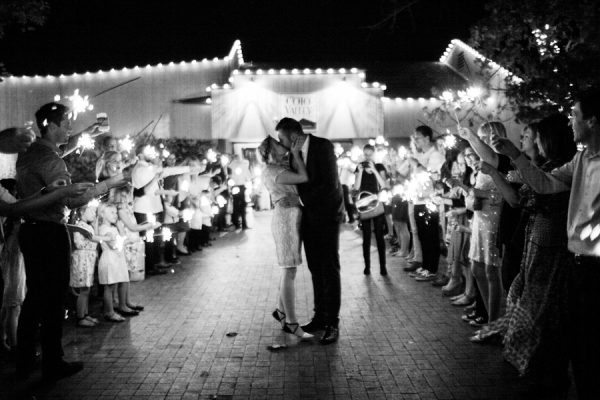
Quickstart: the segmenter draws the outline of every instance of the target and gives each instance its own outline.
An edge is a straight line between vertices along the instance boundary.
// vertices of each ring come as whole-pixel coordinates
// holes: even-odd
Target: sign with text
[[[293,118],[299,121],[305,120],[306,121],[314,124],[317,120],[316,109],[316,99],[315,95],[311,93],[305,94],[284,94],[280,95],[280,115],[283,117],[288,117]]]

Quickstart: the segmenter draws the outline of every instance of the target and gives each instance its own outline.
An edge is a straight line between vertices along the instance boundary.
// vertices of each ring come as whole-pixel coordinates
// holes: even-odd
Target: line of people
[[[165,274],[180,262],[177,258],[211,246],[211,231],[219,229],[227,232],[230,222],[241,229],[247,229],[246,210],[249,195],[244,188],[251,178],[248,162],[237,157],[229,164],[226,156],[209,166],[196,157],[189,157],[178,166],[174,154],[163,160],[152,146],[140,145],[133,156],[119,149],[116,138],[108,136],[103,141],[103,151],[96,166],[97,183],[71,183],[69,171],[63,157],[74,149],[73,143],[79,134],[73,134],[69,109],[60,103],[48,103],[36,111],[35,118],[41,136],[37,138],[30,129],[12,128],[0,132],[0,152],[16,154],[15,179],[3,180],[0,190],[0,216],[5,217],[0,225],[2,281],[2,347],[10,352],[16,362],[18,378],[27,379],[36,367],[36,335],[41,326],[42,376],[53,381],[81,371],[82,363],[64,361],[61,341],[64,316],[69,293],[74,294],[77,327],[92,328],[101,322],[90,311],[90,294],[96,285],[103,300],[102,319],[116,324],[139,314],[145,307],[134,302],[130,293],[130,281],[143,279],[145,275]]]
[[[594,366],[600,354],[598,332],[592,316],[598,305],[600,256],[600,91],[591,89],[577,96],[569,118],[561,114],[550,115],[523,128],[520,150],[507,137],[505,127],[499,122],[486,122],[475,132],[467,128],[459,128],[459,134],[463,142],[445,152],[436,145],[431,129],[426,126],[417,127],[411,139],[413,151],[397,163],[379,164],[372,162],[374,146],[364,146],[364,161],[356,169],[355,192],[391,189],[393,196],[383,214],[360,222],[363,234],[364,274],[370,274],[371,231],[375,236],[379,255],[381,275],[387,275],[385,229],[393,235],[392,255],[406,259],[404,270],[417,281],[430,282],[450,298],[452,305],[466,307],[462,320],[477,328],[469,340],[475,343],[494,343],[502,345],[504,358],[513,365],[522,377],[527,377],[537,398],[566,398],[569,386],[569,361],[572,367],[578,399],[600,399],[600,390],[594,380]]]

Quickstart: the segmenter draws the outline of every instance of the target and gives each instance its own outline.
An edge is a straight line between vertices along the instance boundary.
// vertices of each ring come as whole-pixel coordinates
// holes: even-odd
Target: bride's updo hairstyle
[[[258,147],[257,149],[261,159],[263,163],[268,163],[272,145],[271,141],[273,140],[269,135],[268,137],[264,139]]]

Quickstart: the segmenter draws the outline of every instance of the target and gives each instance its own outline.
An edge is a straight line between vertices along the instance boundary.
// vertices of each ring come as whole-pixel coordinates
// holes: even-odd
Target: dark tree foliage
[[[569,110],[573,95],[579,90],[600,84],[600,0],[490,0],[486,6],[488,16],[476,24],[471,30],[470,44],[483,54],[509,70],[522,79],[521,83],[508,79],[506,94],[520,121],[527,122],[552,112]]]

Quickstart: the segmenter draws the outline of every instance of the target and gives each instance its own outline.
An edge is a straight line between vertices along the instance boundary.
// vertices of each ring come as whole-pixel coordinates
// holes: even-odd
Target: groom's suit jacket
[[[309,179],[308,182],[298,185],[298,191],[305,208],[304,214],[306,218],[317,220],[324,222],[341,222],[343,213],[343,196],[338,174],[337,160],[334,152],[332,143],[329,140],[311,135],[310,134],[309,145],[305,161]]]

